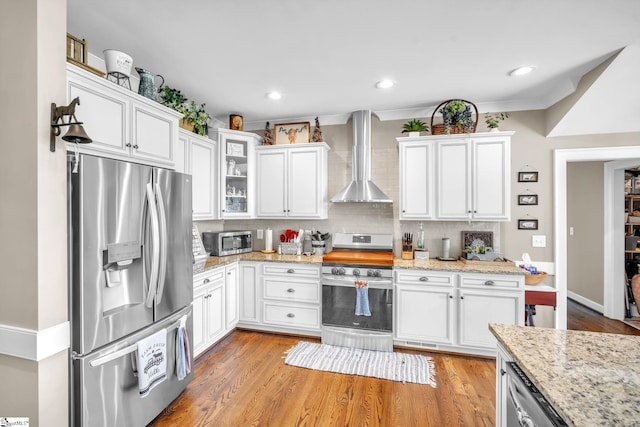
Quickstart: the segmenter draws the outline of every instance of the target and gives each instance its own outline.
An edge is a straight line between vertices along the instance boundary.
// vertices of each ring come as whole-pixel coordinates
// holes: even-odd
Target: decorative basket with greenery
[[[504,121],[505,119],[509,118],[509,114],[506,112],[502,112],[498,113],[486,113],[485,116],[485,122],[487,126],[490,130],[498,128],[499,124],[500,121]]]
[[[403,128],[402,133],[421,132],[428,132],[429,130],[429,126],[425,123],[422,121],[418,119],[413,119],[403,125],[402,130]]]
[[[161,95],[161,103],[166,106],[175,110],[184,115],[179,126],[203,136],[207,134],[208,128],[208,122],[211,117],[205,110],[205,103],[198,105],[192,100],[189,100],[182,94],[180,90],[174,89],[168,86],[164,86]]]
[[[478,117],[478,111],[476,105],[468,101],[460,99],[451,99],[443,102],[435,108],[431,118],[431,126],[432,134],[436,135],[441,134],[447,134],[472,133],[476,131],[477,122],[474,118],[474,113],[476,118]],[[443,123],[434,125],[433,121],[436,113],[440,113],[443,118]],[[474,111],[472,113],[472,107]]]

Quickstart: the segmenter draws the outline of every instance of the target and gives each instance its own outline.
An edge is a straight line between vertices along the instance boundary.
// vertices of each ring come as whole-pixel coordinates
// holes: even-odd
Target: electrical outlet
[[[257,229],[257,239],[260,240],[264,238],[263,233],[263,229]]]
[[[533,235],[532,238],[532,247],[546,247],[546,236],[544,235]]]

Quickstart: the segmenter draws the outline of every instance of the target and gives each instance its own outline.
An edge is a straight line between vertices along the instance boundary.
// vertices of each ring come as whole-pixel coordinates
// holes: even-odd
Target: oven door
[[[393,294],[392,279],[381,279],[369,280],[368,297],[371,316],[355,315],[356,309],[357,292],[353,280],[328,277],[322,279],[322,325],[383,332],[392,332],[393,307],[392,309]]]

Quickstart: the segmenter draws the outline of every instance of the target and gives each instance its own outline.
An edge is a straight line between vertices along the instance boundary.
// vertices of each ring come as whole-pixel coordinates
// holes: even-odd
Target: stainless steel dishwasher
[[[569,426],[567,424],[522,370],[515,362],[506,362],[507,388],[507,420],[506,425],[510,427],[515,426],[538,427],[552,427]]]

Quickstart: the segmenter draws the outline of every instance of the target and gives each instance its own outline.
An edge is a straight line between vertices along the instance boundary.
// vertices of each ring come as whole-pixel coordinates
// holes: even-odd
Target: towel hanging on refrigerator
[[[179,380],[183,380],[191,371],[191,359],[189,345],[189,340],[186,325],[187,316],[185,314],[180,320],[180,324],[177,330],[175,351],[176,351],[175,357],[176,361],[176,375]]]
[[[139,392],[142,398],[147,396],[152,388],[164,381],[166,377],[167,362],[166,343],[167,333],[166,329],[161,329],[155,333],[141,340],[137,344],[137,369]]]
[[[371,316],[368,293],[368,281],[364,280],[355,280],[356,294],[356,299],[355,316]]]

